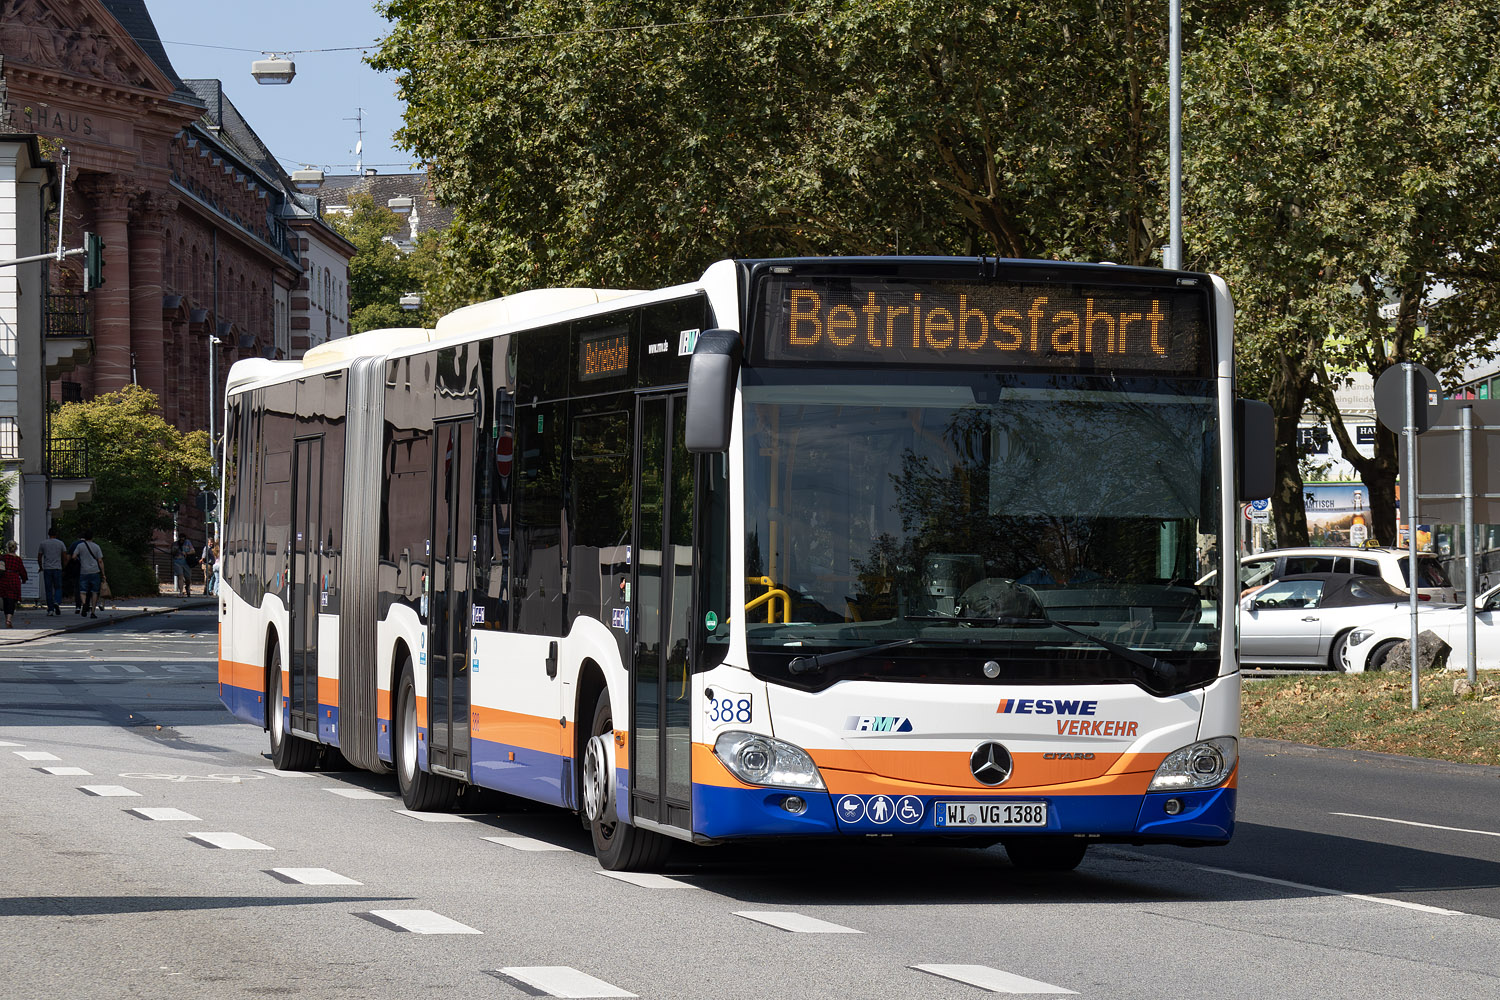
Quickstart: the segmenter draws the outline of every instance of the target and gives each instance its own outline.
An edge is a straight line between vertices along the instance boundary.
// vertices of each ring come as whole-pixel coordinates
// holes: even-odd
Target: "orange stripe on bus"
[[[225,659],[220,655],[218,667],[218,679],[220,683],[258,693],[265,692],[265,673],[260,665]]]
[[[474,706],[471,711],[472,737],[554,755],[573,757],[573,725],[565,723],[561,725],[557,718],[549,718],[479,706]]]

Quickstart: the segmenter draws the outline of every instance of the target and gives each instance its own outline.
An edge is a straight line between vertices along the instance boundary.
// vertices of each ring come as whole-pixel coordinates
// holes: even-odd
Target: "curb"
[[[209,608],[214,607],[217,603],[215,599],[205,599],[197,601],[186,601],[178,605],[155,608],[143,608],[105,618],[83,618],[75,624],[65,627],[49,629],[24,638],[0,638],[0,647],[18,645],[55,636],[94,630],[118,622],[173,613],[179,610]]]

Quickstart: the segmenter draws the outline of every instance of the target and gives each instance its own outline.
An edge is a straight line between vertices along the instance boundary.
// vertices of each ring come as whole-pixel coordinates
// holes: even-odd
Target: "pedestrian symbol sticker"
[[[907,795],[898,800],[896,807],[896,814],[899,821],[907,825],[914,825],[921,820],[924,810],[921,800],[915,796]]]
[[[866,808],[869,818],[875,823],[884,824],[890,821],[894,814],[895,810],[894,804],[888,796],[878,795],[869,799]]]
[[[838,801],[838,814],[841,820],[846,823],[856,822],[863,818],[865,813],[865,803],[858,795],[845,795]]]

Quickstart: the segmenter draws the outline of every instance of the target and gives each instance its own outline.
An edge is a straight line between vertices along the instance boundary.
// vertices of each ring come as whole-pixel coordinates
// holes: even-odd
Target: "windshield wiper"
[[[907,645],[917,642],[915,637],[870,646],[853,648],[810,656],[800,656],[792,659],[788,664],[788,673],[797,674],[807,673],[821,670],[826,666]]]
[[[1042,616],[1038,617],[1000,617],[988,620],[1004,627],[1031,627],[1052,625],[1085,639],[1119,656],[1134,665],[1140,667],[1153,677],[1170,686],[1176,679],[1176,665],[1127,646],[1122,645],[1076,628],[1067,622]]]

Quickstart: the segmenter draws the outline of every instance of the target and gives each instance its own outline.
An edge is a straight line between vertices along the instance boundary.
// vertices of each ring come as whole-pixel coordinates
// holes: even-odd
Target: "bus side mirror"
[[[721,453],[728,450],[733,402],[742,350],[740,336],[735,330],[711,329],[699,333],[690,363],[685,421],[685,444],[690,453]]]
[[[1246,399],[1236,399],[1234,410],[1234,424],[1237,461],[1238,499],[1244,501],[1270,498],[1275,488],[1275,431],[1273,411],[1267,403]]]

